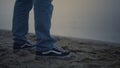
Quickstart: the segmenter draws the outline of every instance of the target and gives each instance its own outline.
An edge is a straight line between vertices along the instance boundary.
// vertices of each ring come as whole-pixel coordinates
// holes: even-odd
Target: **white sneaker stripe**
[[[54,53],[61,54],[63,53],[52,50],[49,50],[51,51],[43,52],[41,53],[43,54]]]
[[[25,47],[27,45],[28,46],[32,46],[30,44],[26,43],[25,44],[21,46],[21,48]]]

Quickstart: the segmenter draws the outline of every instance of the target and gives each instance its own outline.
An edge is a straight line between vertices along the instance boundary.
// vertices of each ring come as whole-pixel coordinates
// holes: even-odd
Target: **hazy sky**
[[[59,26],[53,26],[59,29],[54,29],[56,32],[56,34],[59,34],[59,31],[63,32],[60,34],[63,34],[76,37],[85,38],[90,38],[94,39],[107,40],[111,41],[120,42],[120,11],[120,0],[69,0],[69,2],[66,0],[55,0],[54,3],[56,7],[55,6],[56,11],[54,13],[53,19],[54,25],[58,25],[59,23]],[[62,26],[67,28],[65,29],[60,27],[63,27]]]
[[[53,0],[54,7],[54,11],[52,21],[52,26],[51,33],[55,35],[65,36],[81,38],[91,39],[98,40],[106,41],[117,42],[119,43],[120,41],[120,6],[120,0]],[[0,29],[11,29],[12,21],[13,5],[15,0],[0,0]],[[30,32],[34,32],[34,19],[33,12],[31,12],[30,19]]]

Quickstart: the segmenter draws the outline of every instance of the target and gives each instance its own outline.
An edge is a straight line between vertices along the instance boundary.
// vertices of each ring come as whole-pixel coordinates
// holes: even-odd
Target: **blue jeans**
[[[52,49],[55,42],[55,40],[51,37],[50,32],[51,24],[51,20],[53,8],[53,5],[51,4],[52,0],[16,0],[14,8],[13,23],[12,29],[13,37],[14,42],[20,43],[23,44],[21,43],[26,43],[27,41],[26,35],[27,35],[29,27],[28,29],[28,27],[29,13],[33,6],[34,5],[35,24],[35,32],[37,40],[36,49],[39,51],[43,51],[47,50]]]

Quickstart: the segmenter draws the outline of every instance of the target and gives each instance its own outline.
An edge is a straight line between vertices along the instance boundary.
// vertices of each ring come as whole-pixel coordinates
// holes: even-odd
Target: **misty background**
[[[54,8],[53,16],[52,20],[52,24],[51,33],[53,35],[62,36],[78,38],[87,39],[98,40],[112,42],[116,43],[120,43],[120,0],[53,0]],[[0,29],[11,30],[12,26],[12,25],[13,8],[15,0],[0,0]],[[34,18],[33,9],[30,13],[29,26],[30,30],[28,31],[34,33]]]

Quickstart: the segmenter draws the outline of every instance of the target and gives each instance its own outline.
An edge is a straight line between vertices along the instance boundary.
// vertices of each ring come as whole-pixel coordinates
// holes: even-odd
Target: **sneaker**
[[[44,58],[49,57],[47,58],[51,57],[49,58],[55,58],[66,59],[70,59],[71,55],[71,53],[70,52],[65,50],[61,48],[53,48],[53,49],[46,51],[42,52],[38,51],[36,51],[36,59],[41,59],[43,57]]]
[[[30,43],[28,42],[23,44],[15,43],[13,45],[13,52],[16,53],[23,49],[30,49],[34,46]]]

